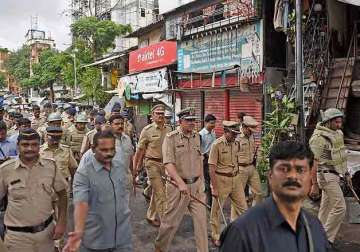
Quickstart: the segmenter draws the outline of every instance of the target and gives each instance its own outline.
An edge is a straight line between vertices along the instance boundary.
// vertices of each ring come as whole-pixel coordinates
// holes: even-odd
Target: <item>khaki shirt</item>
[[[237,157],[239,149],[239,142],[235,141],[231,142],[228,142],[225,137],[226,136],[223,136],[214,141],[214,142],[211,148],[208,161],[209,164],[215,165],[217,171],[225,173],[229,173],[236,172],[238,168],[237,161]]]
[[[36,130],[45,123],[45,120],[44,119],[40,117],[41,118],[37,118],[33,117],[31,121],[31,128],[32,128]]]
[[[181,128],[178,129],[167,134],[164,140],[162,148],[163,158],[163,162],[166,166],[166,164],[171,163],[175,165],[178,175],[184,179],[188,179],[200,176],[202,176],[203,163],[203,159],[200,150],[200,137],[198,133],[194,132],[188,137],[184,135]]]
[[[0,167],[0,200],[6,195],[8,195],[8,205],[6,210],[4,223],[8,226],[17,226],[21,227],[38,225],[46,220],[53,212],[53,206],[54,192],[59,192],[67,189],[67,183],[53,160],[49,159],[40,158],[37,163],[31,168],[28,167],[19,160],[21,159],[13,159],[3,163]]]
[[[67,146],[60,144],[58,148],[54,149],[49,147],[47,143],[44,143],[40,148],[40,153],[41,157],[55,160],[56,164],[58,168],[62,173],[63,177],[67,179],[71,177],[70,169],[71,170],[76,171],[78,165],[70,148]]]
[[[46,133],[47,123],[43,124],[42,126],[38,127],[37,131],[40,136],[41,142],[44,142],[45,140]]]
[[[256,147],[254,138],[252,135],[248,137],[242,134],[238,139],[237,139],[239,143],[239,147],[238,160],[239,166],[249,165],[252,164],[255,157]]]
[[[8,136],[10,137],[11,136],[17,132],[16,125],[13,125],[9,130],[8,128],[7,135]]]
[[[162,145],[164,141],[166,134],[171,132],[172,131],[170,127],[166,125],[162,128],[159,127],[156,123],[152,123],[144,128],[141,133],[139,139],[138,148],[141,149],[145,150],[145,157],[151,158],[162,159]]]
[[[84,154],[85,152],[93,146],[93,141],[94,137],[98,130],[94,129],[86,133],[86,134],[83,139],[80,151],[80,153]]]
[[[79,155],[81,148],[82,143],[84,138],[86,134],[86,131],[80,131],[74,126],[70,126],[72,127],[68,128],[68,132],[66,133],[65,144],[69,146],[73,152],[75,156]]]

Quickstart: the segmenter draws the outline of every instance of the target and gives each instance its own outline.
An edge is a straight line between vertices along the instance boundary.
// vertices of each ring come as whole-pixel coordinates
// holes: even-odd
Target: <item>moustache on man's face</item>
[[[301,184],[300,185],[297,181],[289,180],[282,184],[282,187],[287,187],[294,186],[300,188],[302,187]]]
[[[108,155],[104,157],[106,158],[104,159],[111,159],[115,156],[113,155]]]

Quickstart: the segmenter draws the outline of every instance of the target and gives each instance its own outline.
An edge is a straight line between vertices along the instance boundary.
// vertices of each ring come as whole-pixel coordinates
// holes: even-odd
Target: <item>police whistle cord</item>
[[[211,207],[204,202],[194,196],[190,193],[189,194],[190,198],[191,198],[203,205],[209,210],[211,210]],[[178,188],[178,186],[175,182],[171,180],[167,177],[166,176],[162,176],[162,179],[171,184],[175,187]]]

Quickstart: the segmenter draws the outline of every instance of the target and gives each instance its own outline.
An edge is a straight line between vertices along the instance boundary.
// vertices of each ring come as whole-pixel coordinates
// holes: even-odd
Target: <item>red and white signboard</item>
[[[164,41],[157,43],[144,48],[143,48],[130,52],[129,59],[129,73],[139,72],[143,70],[147,70],[157,68],[171,64],[175,63],[177,59],[177,49],[175,41]]]

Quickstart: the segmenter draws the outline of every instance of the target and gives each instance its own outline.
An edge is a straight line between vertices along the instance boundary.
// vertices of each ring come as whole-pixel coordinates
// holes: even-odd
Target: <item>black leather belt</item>
[[[147,159],[153,161],[162,163],[163,161],[161,158],[157,158],[145,157]]]
[[[237,165],[242,166],[248,166],[253,164],[251,163],[240,163]]]
[[[330,173],[334,174],[338,176],[340,175],[337,171],[333,170],[322,170],[317,173]]]
[[[192,177],[194,178],[190,178],[188,179],[182,178],[185,184],[192,184],[196,182],[199,178],[200,177]]]
[[[227,173],[226,173],[215,171],[215,173],[221,176],[230,177],[234,177],[238,175],[238,171]]]
[[[40,224],[35,226],[16,227],[10,226],[6,226],[6,230],[7,229],[11,231],[19,232],[32,233],[37,233],[42,231],[46,229],[50,224],[53,220],[53,216],[50,216],[47,220]]]

